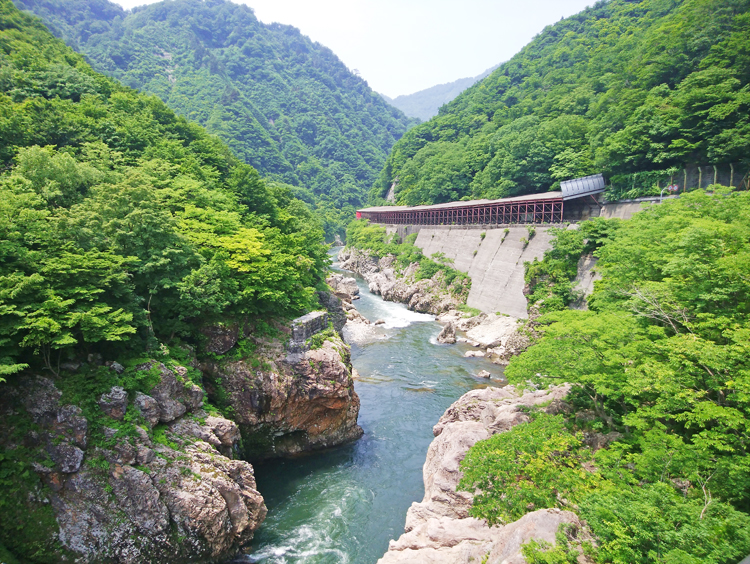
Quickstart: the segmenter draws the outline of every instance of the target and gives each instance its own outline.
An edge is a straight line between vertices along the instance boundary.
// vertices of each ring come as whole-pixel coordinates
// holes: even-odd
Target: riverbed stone
[[[437,337],[437,342],[443,344],[452,344],[456,343],[455,326],[453,322],[448,322]]]

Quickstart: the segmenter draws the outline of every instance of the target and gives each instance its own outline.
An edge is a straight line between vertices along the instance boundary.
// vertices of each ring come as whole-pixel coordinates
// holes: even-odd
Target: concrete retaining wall
[[[527,229],[522,226],[510,227],[506,237],[505,227],[494,227],[477,225],[463,226],[385,225],[388,233],[398,233],[402,240],[410,234],[418,233],[416,244],[428,258],[437,251],[454,260],[455,269],[468,273],[473,281],[467,304],[484,312],[491,313],[497,312],[520,318],[527,318],[527,301],[523,293],[524,282],[524,262],[542,258],[544,252],[551,247],[550,242],[549,227],[536,226],[536,234],[525,248],[520,239],[529,237]],[[658,197],[607,203],[600,206],[587,203],[576,210],[581,219],[587,219],[592,216],[611,218],[629,219],[644,207],[659,201]],[[597,278],[591,272],[597,261],[590,257],[579,266],[578,289],[589,295]],[[485,238],[480,237],[485,232]]]
[[[526,227],[511,227],[506,235],[503,228],[482,230],[476,228],[441,226],[420,226],[416,243],[427,257],[439,252],[454,260],[454,268],[467,273],[473,281],[467,304],[484,312],[499,312],[519,318],[527,318],[527,301],[523,294],[524,282],[524,262],[542,258],[544,251],[551,247],[548,227],[536,227],[536,233],[525,248],[520,239],[529,237]],[[485,238],[480,237],[485,232]]]

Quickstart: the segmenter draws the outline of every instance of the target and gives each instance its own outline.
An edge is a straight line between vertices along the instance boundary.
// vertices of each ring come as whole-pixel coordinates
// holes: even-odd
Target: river
[[[354,387],[361,400],[359,423],[365,431],[363,438],[351,445],[296,459],[271,461],[255,465],[258,487],[268,507],[268,517],[256,534],[251,553],[234,562],[274,564],[374,564],[387,550],[389,540],[402,535],[406,512],[412,502],[423,498],[422,468],[428,446],[433,438],[432,427],[451,404],[469,389],[501,384],[502,368],[483,359],[462,357],[469,345],[438,345],[435,339],[442,327],[431,316],[410,311],[403,305],[384,301],[378,296],[370,294],[364,281],[358,277],[361,299],[355,302],[358,310],[370,320],[384,319],[385,324],[378,327],[375,336],[367,342],[352,345],[352,362],[359,374]],[[489,370],[495,379],[490,381],[474,376],[481,370]]]

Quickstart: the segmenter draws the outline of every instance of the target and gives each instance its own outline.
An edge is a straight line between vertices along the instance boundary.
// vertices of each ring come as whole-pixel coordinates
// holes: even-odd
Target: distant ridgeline
[[[623,198],[658,194],[657,181],[672,178],[687,166],[713,177],[713,164],[722,170],[734,165],[737,183],[746,173],[750,156],[750,54],[750,0],[614,0],[599,3],[544,30],[517,55],[441,109],[437,117],[408,131],[396,145],[370,194],[370,204],[382,204],[393,184],[398,205],[418,205],[484,198],[492,199],[556,190],[560,181],[603,172]]]
[[[385,102],[362,79],[351,73],[332,51],[306,37],[293,27],[259,22],[249,7],[219,0],[175,0],[126,11],[107,0],[16,0],[16,5],[41,17],[53,33],[87,56],[93,68],[145,92],[156,94],[178,113],[205,126],[209,131],[221,137],[240,158],[269,178],[303,188],[294,193],[310,203],[318,203],[325,220],[328,238],[354,215],[353,209],[363,202],[395,141],[402,136],[413,121]]]
[[[500,65],[496,65],[477,76],[459,79],[449,83],[441,84],[407,95],[400,95],[393,99],[381,94],[385,100],[402,111],[408,116],[417,118],[426,121],[438,114],[439,108],[452,100],[463,91],[488,75]]]

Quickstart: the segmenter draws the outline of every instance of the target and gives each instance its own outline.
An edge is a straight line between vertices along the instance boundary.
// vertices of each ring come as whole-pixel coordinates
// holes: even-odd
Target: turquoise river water
[[[256,534],[252,551],[234,562],[274,564],[374,564],[387,550],[389,540],[401,536],[408,507],[423,497],[422,467],[432,438],[432,427],[448,407],[465,392],[475,388],[501,384],[502,368],[483,359],[462,357],[468,345],[438,345],[435,339],[442,327],[430,316],[409,311],[405,306],[385,301],[369,292],[363,280],[358,279],[362,298],[354,303],[360,312],[372,321],[384,319],[373,338],[352,346],[352,361],[360,376],[354,384],[361,401],[359,423],[366,433],[358,442],[318,454],[290,460],[278,460],[255,465],[258,487],[268,506],[268,517]],[[489,381],[475,376],[481,369],[493,373],[493,380]]]

